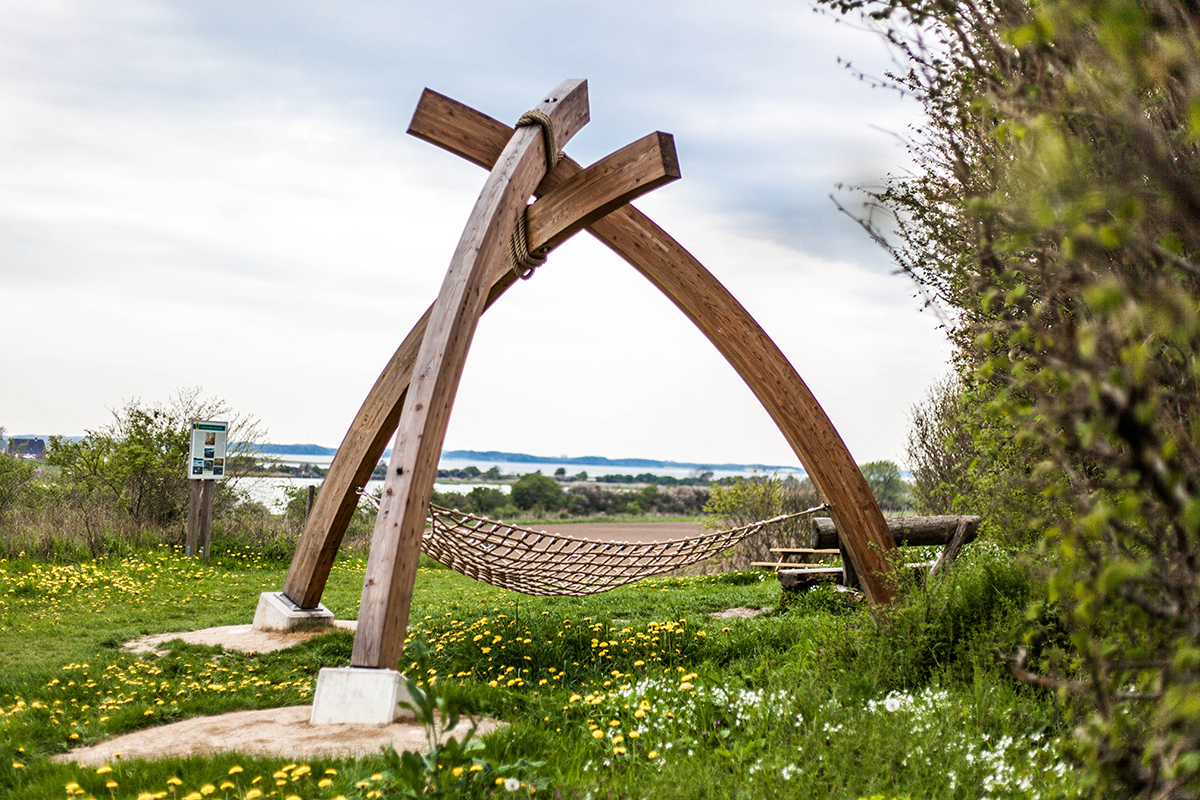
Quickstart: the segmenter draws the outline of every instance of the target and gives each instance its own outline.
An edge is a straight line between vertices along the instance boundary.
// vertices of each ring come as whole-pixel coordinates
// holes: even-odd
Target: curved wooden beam
[[[419,320],[386,365],[356,415],[335,456],[301,534],[282,591],[301,608],[317,608],[340,544],[359,501],[358,490],[365,487],[398,425],[404,398],[412,376],[412,369],[432,312],[432,306]],[[672,136],[655,132],[619,150],[584,170],[568,158],[542,180],[534,193],[542,198],[527,209],[527,233],[532,250],[556,246],[598,217],[663,184],[678,179],[679,169]],[[490,288],[485,311],[516,281],[511,271],[503,273]]]
[[[837,431],[814,396],[781,351],[746,310],[705,267],[667,233],[629,204],[590,225],[590,231],[659,288],[706,336],[747,383],[786,438],[831,511],[869,602],[890,603],[896,591],[890,578],[895,567],[888,556],[896,547],[874,496]],[[440,94],[425,90],[408,132],[483,166],[493,163],[510,127]]]
[[[527,201],[547,171],[542,131],[532,126],[517,128],[496,162],[471,213],[431,312],[404,402],[368,560],[351,662],[356,667],[393,668],[401,655],[430,496],[449,418],[469,347],[492,285],[508,269],[505,252],[520,215],[525,213]],[[565,145],[589,119],[586,81],[568,81],[556,88],[536,109],[551,118],[558,146]]]

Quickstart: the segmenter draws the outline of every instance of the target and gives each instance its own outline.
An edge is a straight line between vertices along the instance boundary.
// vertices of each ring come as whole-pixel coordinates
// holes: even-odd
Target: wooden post
[[[186,556],[195,557],[202,553],[204,558],[208,558],[211,541],[212,505],[216,481],[212,480],[190,480],[188,513],[185,546]]]
[[[930,572],[930,578],[946,572],[953,563],[961,546],[967,539],[968,530],[972,527],[972,519],[976,520],[975,525],[978,525],[978,518],[966,517],[960,517],[959,521],[954,534],[950,541],[945,547]]]
[[[368,560],[352,657],[353,667],[394,668],[402,653],[425,520],[446,429],[468,349],[492,285],[507,270],[506,249],[520,216],[526,213],[527,201],[547,171],[542,131],[532,125],[515,131],[488,178],[470,215],[436,301],[413,369],[413,379],[406,394]],[[589,119],[586,81],[572,80],[557,86],[536,108],[552,120],[557,145],[566,144]]]
[[[843,585],[849,588],[861,590],[862,586],[847,548],[844,540],[839,540],[839,554],[841,558],[843,566]]]
[[[185,546],[186,555],[191,558],[196,555],[197,538],[200,526],[201,495],[204,481],[198,480],[189,480],[189,499]]]
[[[212,526],[212,507],[217,481],[213,480],[198,481],[202,484],[201,497],[200,524],[198,539],[200,550],[204,559],[208,559],[210,555]]]

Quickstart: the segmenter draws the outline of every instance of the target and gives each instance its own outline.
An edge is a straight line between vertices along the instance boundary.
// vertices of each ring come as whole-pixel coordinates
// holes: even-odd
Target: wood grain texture
[[[589,230],[660,289],[708,338],[747,383],[786,438],[826,502],[846,541],[848,560],[863,581],[864,592],[872,603],[889,603],[896,593],[889,578],[894,568],[887,555],[896,547],[869,487],[830,420],[792,365],[746,310],[690,253],[637,209],[627,204],[592,224]],[[507,126],[443,96],[426,91],[408,132],[481,165],[496,162],[495,143],[502,139]],[[464,126],[451,136],[446,131],[460,125]],[[554,173],[566,170],[570,165],[560,164]]]
[[[352,657],[354,667],[393,668],[401,655],[426,516],[444,436],[469,347],[492,285],[508,269],[504,252],[519,215],[525,213],[527,202],[547,171],[541,129],[529,126],[517,129],[498,158],[469,217],[431,313],[405,398],[369,556]],[[568,81],[555,88],[537,107],[553,121],[558,147],[563,147],[588,120],[587,82]]]
[[[952,539],[961,522],[966,524],[963,545],[974,540],[981,520],[979,516],[944,515],[940,516],[900,516],[887,518],[886,523],[897,546],[936,546],[945,545]],[[838,547],[839,531],[833,520],[826,518],[813,518],[811,526],[811,545],[816,548]]]
[[[339,547],[358,504],[358,491],[367,484],[399,422],[403,402],[417,354],[429,322],[432,306],[412,329],[386,365],[358,411],[333,460],[300,537],[282,591],[301,608],[314,608],[318,605]],[[655,132],[582,171],[574,162],[544,177],[535,192],[543,198],[527,209],[528,236],[534,249],[564,241],[605,210],[624,203],[678,177],[679,171],[671,136]],[[516,280],[511,272],[504,272],[492,284],[484,309],[489,308]],[[540,211],[544,202],[551,210]]]
[[[538,202],[528,208],[526,214],[530,252],[556,247],[583,227],[599,219],[648,190],[680,177],[673,138],[668,134],[656,132],[632,143],[564,181]]]

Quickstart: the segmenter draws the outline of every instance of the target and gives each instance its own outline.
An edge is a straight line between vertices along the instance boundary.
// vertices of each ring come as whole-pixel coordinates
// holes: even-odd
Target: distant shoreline
[[[479,464],[500,462],[514,464],[556,464],[586,467],[652,469],[677,469],[702,471],[715,470],[736,472],[755,471],[766,473],[789,473],[803,475],[805,470],[795,466],[755,464],[684,462],[638,458],[610,458],[598,456],[566,457],[537,456],[528,454],[497,451],[447,450],[441,453],[441,460],[469,461]],[[263,455],[312,456],[334,456],[338,450],[313,444],[287,445],[259,445]],[[384,458],[391,456],[389,450],[384,452]]]

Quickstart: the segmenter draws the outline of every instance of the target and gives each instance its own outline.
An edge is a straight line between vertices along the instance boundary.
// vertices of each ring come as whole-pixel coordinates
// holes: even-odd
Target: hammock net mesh
[[[711,557],[774,524],[821,510],[824,506],[760,521],[735,529],[681,539],[652,542],[595,541],[525,528],[437,506],[430,506],[430,525],[423,537],[423,552],[446,566],[482,582],[531,595],[548,596],[581,596],[603,592],[644,578],[675,570]]]

